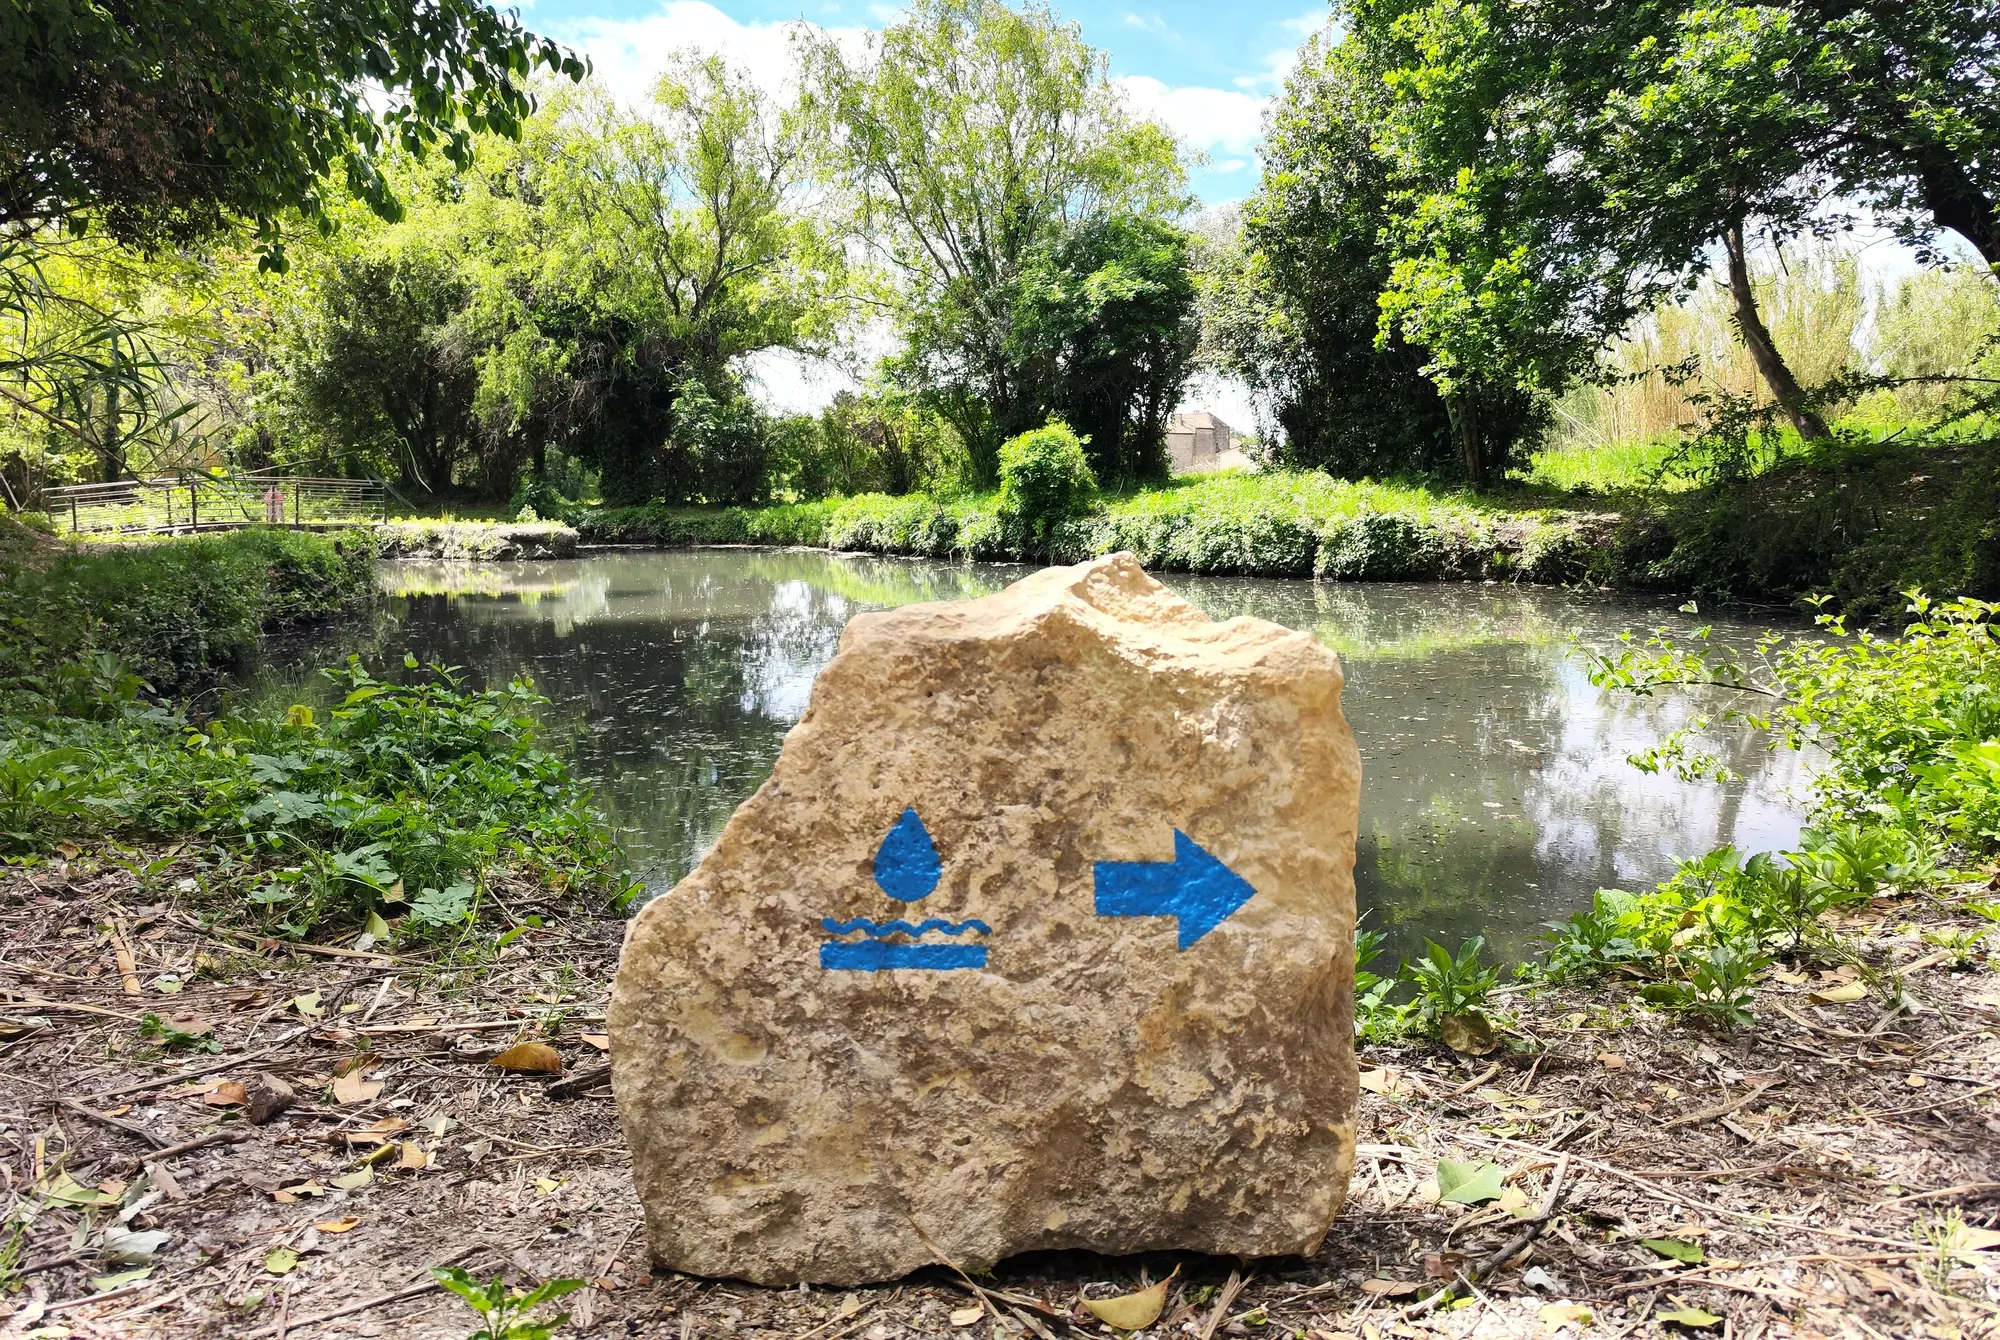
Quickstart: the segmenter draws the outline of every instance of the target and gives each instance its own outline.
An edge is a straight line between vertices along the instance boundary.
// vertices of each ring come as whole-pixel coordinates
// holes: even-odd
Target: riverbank
[[[1488,495],[1421,484],[1338,481],[1315,472],[1183,477],[1166,486],[1106,497],[1098,512],[1057,526],[1043,551],[1004,523],[995,493],[946,497],[870,495],[750,508],[574,508],[564,514],[586,544],[767,544],[954,559],[1070,562],[1128,549],[1153,570],[1341,580],[1491,580],[1573,584],[1691,594],[1704,600],[1791,604],[1813,594],[1829,595],[1858,622],[1898,614],[1906,588],[2000,597],[2000,453],[1983,444],[1938,446],[1892,442],[1846,446],[1748,479],[1677,491],[1618,486],[1562,490],[1518,484]]]
[[[375,543],[365,528],[328,535],[265,527],[209,535],[88,544],[57,543],[0,517],[0,683],[21,676],[49,676],[58,668],[109,656],[160,694],[174,697],[206,687],[253,662],[263,638],[341,617],[373,599]]]
[[[566,1277],[589,1282],[564,1303],[577,1333],[945,1336],[972,1299],[965,1281],[941,1269],[874,1288],[779,1290],[648,1273],[626,1152],[604,1077],[603,1009],[623,926],[616,916],[545,904],[528,885],[499,890],[521,920],[505,941],[463,951],[280,945],[175,890],[211,874],[202,857],[157,846],[124,857],[99,848],[0,873],[0,923],[11,949],[0,969],[0,1057],[17,1082],[0,1095],[0,1118],[17,1133],[4,1216],[15,1228],[0,1301],[17,1331],[58,1323],[88,1334],[194,1337],[351,1333],[459,1340],[474,1322],[426,1273],[444,1263],[523,1286]],[[1897,975],[1902,1001],[1852,993],[1838,971],[1758,985],[1752,1026],[1726,1032],[1687,1027],[1616,985],[1521,990],[1504,998],[1498,1051],[1463,1058],[1436,1044],[1363,1045],[1359,1150],[1349,1203],[1315,1256],[1240,1262],[1167,1253],[1115,1260],[1075,1252],[1014,1259],[981,1278],[1008,1336],[1097,1333],[1079,1299],[1117,1295],[1178,1270],[1153,1336],[1728,1334],[1742,1336],[1991,1335],[2000,1300],[1992,1147],[2000,1130],[2000,997],[1993,975],[1941,960],[1933,940],[1971,924],[1984,881],[1876,900],[1842,914],[1834,928]],[[1440,1200],[1437,1177],[1448,1161],[1494,1182],[1465,1203]],[[560,1075],[495,1063],[522,1042],[553,1049]],[[1470,1302],[1428,1306],[1423,1296],[1463,1271],[1477,1276]],[[111,1247],[104,1234],[119,1203],[140,1243]]]

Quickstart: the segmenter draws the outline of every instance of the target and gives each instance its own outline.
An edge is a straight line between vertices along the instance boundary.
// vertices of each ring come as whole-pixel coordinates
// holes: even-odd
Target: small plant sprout
[[[484,1324],[468,1340],[548,1340],[568,1319],[564,1313],[547,1320],[535,1320],[530,1314],[543,1305],[584,1287],[582,1279],[553,1279],[527,1291],[511,1292],[501,1276],[482,1282],[456,1267],[437,1267],[430,1272],[443,1287],[461,1298],[479,1317]]]

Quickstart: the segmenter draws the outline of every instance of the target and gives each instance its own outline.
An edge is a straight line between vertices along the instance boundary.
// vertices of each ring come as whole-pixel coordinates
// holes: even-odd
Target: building
[[[1170,467],[1175,473],[1212,470],[1222,467],[1225,454],[1234,453],[1236,441],[1234,431],[1215,415],[1205,411],[1195,410],[1174,415],[1167,423],[1166,433]],[[1231,455],[1230,463],[1240,462],[1240,456]]]

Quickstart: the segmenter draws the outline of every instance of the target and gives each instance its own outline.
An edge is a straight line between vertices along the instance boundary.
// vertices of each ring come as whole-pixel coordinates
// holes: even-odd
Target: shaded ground
[[[1962,966],[1921,933],[1984,925],[1945,898],[1880,902],[1841,923],[1863,969],[1766,983],[1755,1028],[1724,1036],[1668,1024],[1617,994],[1550,992],[1510,997],[1512,1048],[1469,1061],[1421,1048],[1369,1051],[1353,1199],[1313,1259],[1027,1257],[1003,1264],[981,1300],[943,1268],[875,1289],[784,1291],[647,1274],[634,1198],[597,1037],[621,927],[585,917],[523,934],[492,959],[423,961],[328,949],[308,956],[214,929],[170,901],[180,868],[135,874],[82,857],[0,876],[0,1322],[0,1335],[205,1337],[468,1336],[473,1314],[429,1284],[428,1267],[445,1262],[523,1284],[565,1275],[593,1282],[566,1301],[573,1335],[888,1340],[899,1336],[1104,1334],[1078,1298],[1118,1295],[1180,1268],[1152,1337],[1489,1335],[2000,1336],[2000,1197],[2000,978],[1983,959]],[[1438,1160],[1497,1163],[1504,1198],[1478,1207],[1436,1203]],[[107,1259],[103,1231],[123,1204],[130,1232],[166,1231],[148,1275]],[[497,1069],[491,1058],[521,1040],[547,1042],[563,1059],[564,1077]],[[261,1125],[245,1119],[270,1076],[287,1082],[297,1099]],[[1479,1280],[1460,1302],[1431,1306],[1418,1293],[1466,1273]],[[1814,1004],[1823,995],[1858,975],[1868,994],[1848,1004]],[[145,1038],[148,1012],[189,1037]],[[1885,1008],[1897,979],[1915,1013]]]

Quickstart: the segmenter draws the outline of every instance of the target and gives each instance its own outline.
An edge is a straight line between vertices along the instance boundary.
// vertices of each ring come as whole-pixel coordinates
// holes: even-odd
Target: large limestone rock
[[[864,615],[851,622],[767,783],[737,811],[702,866],[640,913],[629,931],[609,1015],[615,1086],[656,1261],[671,1269],[771,1283],[854,1283],[896,1277],[945,1255],[965,1266],[1045,1247],[1270,1254],[1313,1252],[1344,1199],[1353,1153],[1356,1078],[1351,1041],[1352,862],[1360,763],[1339,706],[1339,660],[1309,636],[1246,617],[1215,624],[1122,556],[1038,573],[989,598]]]

